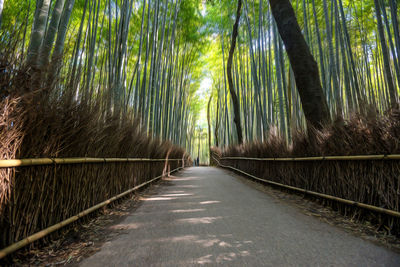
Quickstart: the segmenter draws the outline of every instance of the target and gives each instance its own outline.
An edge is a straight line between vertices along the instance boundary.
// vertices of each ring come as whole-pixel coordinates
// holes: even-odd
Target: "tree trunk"
[[[70,18],[75,1],[76,0],[67,0],[64,5],[65,7],[61,18],[59,23],[57,32],[57,36],[53,52],[51,58],[51,63],[50,63],[52,70],[49,74],[47,83],[49,87],[54,81],[57,77],[62,60],[62,58],[65,42],[66,35]]]
[[[44,37],[46,29],[47,20],[50,6],[50,0],[44,0],[41,5],[37,7],[34,20],[33,27],[31,34],[30,42],[28,50],[27,60],[26,61],[28,66],[33,67],[37,67],[37,60],[38,56]]]
[[[55,4],[55,6],[52,12],[52,17],[45,37],[40,51],[39,64],[40,67],[47,66],[53,45],[59,26],[61,16],[63,11],[64,5],[64,0],[57,0]]]
[[[227,73],[229,88],[232,100],[233,107],[234,113],[234,122],[236,126],[238,141],[239,145],[243,143],[243,139],[241,126],[240,113],[239,102],[234,88],[232,76],[232,64],[233,56],[236,44],[236,40],[238,33],[238,29],[241,12],[242,0],[238,0],[236,19],[235,23],[233,27],[232,37],[228,60],[227,63]]]
[[[207,110],[207,114],[208,130],[208,143],[210,162],[212,161],[211,156],[211,128],[210,115],[210,111],[212,98],[212,94],[211,93],[208,103]]]
[[[218,97],[217,102],[216,119],[216,123],[214,131],[215,142],[215,146],[218,147],[219,147],[219,135],[218,137],[219,129],[219,120],[220,120],[219,116],[220,100],[220,89],[218,86]]]
[[[390,99],[390,104],[392,108],[396,108],[398,106],[397,103],[397,96],[396,91],[391,72],[389,56],[388,49],[385,36],[384,33],[383,25],[381,16],[381,12],[379,0],[374,0],[376,12],[378,31],[379,35],[379,39],[381,44],[382,55],[384,63],[384,70],[388,87]]]
[[[271,9],[279,30],[280,35],[285,45],[295,77],[297,87],[300,95],[304,113],[309,124],[319,130],[323,124],[327,123],[331,120],[328,107],[322,88],[317,64],[312,55],[306,43],[299,26],[292,6],[289,0],[270,0]]]
[[[65,3],[65,7],[66,6],[64,10],[59,24],[55,46],[52,56],[52,67],[55,67],[61,60],[62,55],[64,47],[66,34],[67,32],[69,22],[72,11],[75,1],[76,0],[66,0],[68,1]]]
[[[0,0],[0,26],[1,28],[2,16],[3,8],[4,4],[4,0]]]

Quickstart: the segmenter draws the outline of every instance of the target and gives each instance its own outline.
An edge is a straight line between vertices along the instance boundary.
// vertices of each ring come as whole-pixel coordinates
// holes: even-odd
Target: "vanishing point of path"
[[[144,199],[142,205],[116,226],[125,230],[123,234],[104,244],[100,251],[83,261],[80,266],[199,266],[203,265],[216,266],[400,266],[400,255],[362,239],[353,236],[341,230],[312,217],[304,215],[295,208],[280,202],[264,193],[241,182],[227,171],[211,167],[195,167],[184,170],[172,178],[169,184],[161,186],[158,194]]]

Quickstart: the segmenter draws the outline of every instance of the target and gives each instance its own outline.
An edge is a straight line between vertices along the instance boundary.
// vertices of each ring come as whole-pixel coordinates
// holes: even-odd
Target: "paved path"
[[[353,236],[339,229],[324,223],[317,219],[303,214],[295,208],[281,203],[264,193],[242,183],[228,172],[216,168],[206,167],[195,167],[184,170],[175,176],[169,184],[161,187],[159,193],[144,200],[140,207],[119,224],[112,226],[124,230],[124,234],[111,241],[104,244],[100,251],[82,262],[81,266],[198,266],[204,265],[217,266],[400,266],[400,255]]]

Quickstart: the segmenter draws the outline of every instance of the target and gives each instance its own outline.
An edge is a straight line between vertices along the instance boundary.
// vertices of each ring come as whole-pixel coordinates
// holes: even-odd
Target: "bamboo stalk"
[[[25,246],[34,242],[67,225],[72,223],[85,216],[113,202],[155,181],[163,177],[163,175],[156,177],[149,181],[128,190],[96,205],[81,212],[80,213],[65,220],[36,233],[13,244],[1,250],[0,251],[0,259],[4,258],[7,255],[16,251]],[[184,168],[182,166],[171,171],[171,173],[175,172]]]
[[[151,162],[174,161],[180,161],[183,159],[160,159],[138,158],[32,158],[30,159],[20,159],[0,160],[0,168],[5,168],[25,166],[46,165],[56,164],[60,165],[67,164],[96,163],[107,163],[130,162]]]
[[[258,158],[236,157],[222,157],[221,160],[242,160],[265,161],[323,161],[328,160],[326,161],[335,160],[399,160],[400,158],[400,154],[395,154],[391,155],[366,155],[344,156],[327,156],[309,157],[305,157],[277,158]]]
[[[294,191],[306,194],[311,195],[330,200],[333,200],[347,205],[354,206],[384,214],[400,218],[400,212],[392,210],[382,208],[362,203],[341,198],[325,194],[307,190],[300,188],[287,185],[268,180],[265,180],[258,177],[252,175],[243,171],[227,165],[222,165],[214,156],[213,158],[218,164],[220,166],[224,168],[228,168],[238,172],[254,179],[261,182],[280,187]]]

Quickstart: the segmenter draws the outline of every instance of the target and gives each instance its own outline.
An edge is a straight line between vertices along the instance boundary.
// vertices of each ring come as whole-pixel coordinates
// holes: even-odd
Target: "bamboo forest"
[[[400,2],[395,0],[19,0],[0,0],[0,266],[47,266],[77,264],[84,266],[272,266],[398,266],[400,262],[400,23]],[[127,238],[116,236],[115,228],[125,232]],[[309,229],[321,229],[319,234]],[[305,241],[304,247],[295,244]]]

